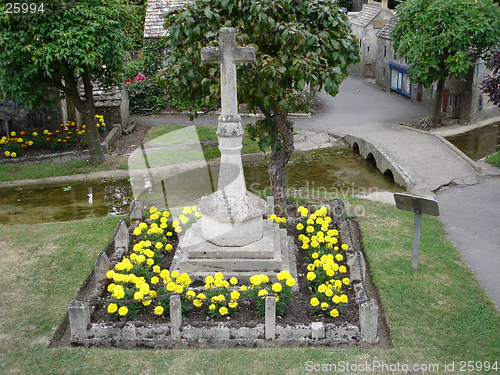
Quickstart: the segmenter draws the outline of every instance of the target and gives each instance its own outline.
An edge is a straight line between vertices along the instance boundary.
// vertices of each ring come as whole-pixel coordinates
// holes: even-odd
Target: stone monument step
[[[275,237],[279,235],[273,229],[272,222],[264,223],[263,228],[263,238],[251,244],[237,247],[233,246],[218,246],[207,241],[202,240],[201,232],[202,230],[201,225],[198,221],[191,228],[183,242],[183,246],[187,252],[188,259],[272,259],[275,257],[274,250]]]

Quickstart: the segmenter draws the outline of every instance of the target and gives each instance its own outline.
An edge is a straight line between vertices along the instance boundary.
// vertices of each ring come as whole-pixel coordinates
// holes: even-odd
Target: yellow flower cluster
[[[344,261],[344,255],[340,252],[348,249],[347,245],[343,244],[339,247],[339,243],[338,239],[339,233],[336,229],[330,228],[331,218],[326,214],[328,213],[326,207],[322,207],[309,215],[308,209],[301,206],[298,211],[303,219],[303,223],[297,223],[297,229],[306,232],[299,235],[298,239],[302,242],[302,248],[307,250],[307,259],[308,263],[306,277],[309,288],[313,295],[310,301],[310,305],[318,311],[326,313],[333,317],[339,316],[339,312],[336,308],[332,308],[332,305],[344,304],[348,302],[348,297],[342,293],[342,287],[350,285],[350,281],[348,277],[342,277],[347,271],[347,267],[338,263]]]
[[[279,217],[274,214],[271,214],[268,219],[278,224],[285,224],[286,222],[286,218],[284,217]]]

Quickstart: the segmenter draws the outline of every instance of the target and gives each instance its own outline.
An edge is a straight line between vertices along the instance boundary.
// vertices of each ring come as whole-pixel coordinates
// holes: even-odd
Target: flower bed
[[[339,231],[333,227],[325,207],[308,214],[308,208],[299,207],[300,215],[289,228],[295,235],[305,260],[299,262],[299,271],[304,268],[297,292],[291,293],[297,281],[285,270],[270,278],[264,275],[254,275],[247,286],[233,277],[228,280],[220,272],[193,283],[189,275],[167,270],[177,242],[176,235],[186,230],[199,215],[194,207],[185,209],[178,219],[173,219],[168,211],[158,212],[153,206],[147,213],[149,217],[132,225],[130,240],[117,245],[115,235],[115,250],[110,263],[103,262],[99,278],[103,278],[94,289],[89,300],[78,296],[69,308],[73,342],[88,345],[140,345],[170,347],[175,344],[204,346],[204,340],[226,345],[226,340],[234,340],[240,345],[256,345],[256,341],[270,339],[283,343],[332,344],[344,342],[359,342],[362,338],[358,323],[364,315],[358,315],[359,289],[352,285],[348,275],[349,245],[339,243]],[[79,330],[76,315],[92,323]],[[272,215],[270,219],[283,225],[284,219]],[[129,237],[127,228],[122,236]]]

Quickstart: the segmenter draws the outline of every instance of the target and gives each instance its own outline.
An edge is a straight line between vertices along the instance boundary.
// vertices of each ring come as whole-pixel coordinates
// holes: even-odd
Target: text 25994
[[[44,7],[44,3],[6,3],[5,8],[5,13],[10,14],[26,14],[30,13],[33,14],[37,13],[41,13],[43,14],[45,10]]]

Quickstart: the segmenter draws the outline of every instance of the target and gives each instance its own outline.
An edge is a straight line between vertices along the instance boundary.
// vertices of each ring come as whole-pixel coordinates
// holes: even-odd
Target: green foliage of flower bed
[[[376,348],[291,348],[245,349],[142,350],[138,351],[73,347],[48,349],[45,344],[64,317],[69,303],[85,280],[93,265],[97,254],[113,234],[117,218],[108,218],[48,224],[0,226],[0,276],[0,313],[2,317],[0,328],[0,373],[101,375],[118,371],[131,374],[220,374],[230,372],[236,374],[294,374],[313,373],[306,370],[308,364],[338,364],[341,360],[353,364],[377,361],[387,364],[439,364],[441,370],[435,373],[445,373],[443,365],[455,361],[455,372],[460,368],[460,361],[488,361],[493,364],[500,359],[500,314],[478,283],[477,279],[448,239],[440,222],[435,218],[423,216],[419,271],[411,271],[411,254],[413,231],[413,215],[389,205],[349,198],[351,204],[364,206],[366,215],[357,218],[363,233],[363,240],[372,278],[378,290],[394,347],[390,349]]]

